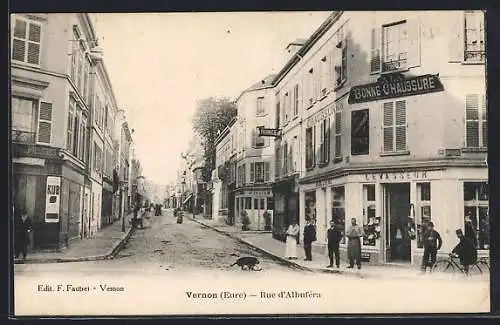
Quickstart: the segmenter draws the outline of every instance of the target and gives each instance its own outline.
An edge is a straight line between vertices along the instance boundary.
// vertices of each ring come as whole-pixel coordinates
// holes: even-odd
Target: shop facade
[[[249,222],[248,226],[249,230],[262,231],[272,231],[272,225],[274,205],[274,200],[271,186],[267,185],[263,186],[254,186],[237,188],[234,193],[234,210],[236,215],[240,216],[244,210],[249,218]]]
[[[286,178],[281,179],[272,184],[273,199],[274,203],[272,237],[281,241],[286,241],[286,231],[288,227],[293,221],[300,225],[299,210],[299,196],[298,175],[293,175]]]

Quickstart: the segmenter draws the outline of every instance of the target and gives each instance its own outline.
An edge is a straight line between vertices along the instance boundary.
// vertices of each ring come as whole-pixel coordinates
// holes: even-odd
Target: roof
[[[273,83],[274,78],[275,80],[276,74],[270,74],[261,80],[253,84],[253,85],[246,89],[242,91],[235,101],[237,102],[242,96],[245,92],[252,91],[261,89],[270,88],[274,86]]]
[[[283,77],[291,70],[312,47],[333,25],[340,18],[344,11],[333,11],[325,21],[318,27],[297,52],[296,54],[292,56],[282,69],[277,74],[272,82],[273,86],[280,82]]]
[[[272,87],[272,82],[274,79],[276,75],[277,74],[271,74],[269,75],[258,82],[257,82],[250,87],[245,90],[244,92],[247,91],[256,90],[270,87],[271,85]]]

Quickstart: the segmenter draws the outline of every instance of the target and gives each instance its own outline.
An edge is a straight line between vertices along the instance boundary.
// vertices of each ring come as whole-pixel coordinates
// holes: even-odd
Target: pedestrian
[[[434,228],[433,222],[428,222],[427,227],[427,232],[423,236],[423,242],[424,250],[421,268],[422,271],[425,272],[427,267],[431,267],[435,264],[436,260],[437,251],[441,248],[442,244],[442,239],[440,235]]]
[[[312,242],[316,241],[316,231],[315,227],[312,223],[311,220],[308,219],[304,228],[303,236],[303,242],[305,254],[305,261],[312,261]]]
[[[335,263],[337,268],[339,268],[340,264],[339,248],[339,244],[341,240],[342,236],[342,234],[336,227],[335,223],[332,219],[330,222],[330,227],[327,231],[328,247],[329,264],[326,268],[332,268],[333,266],[333,255],[335,255]]]
[[[474,245],[476,248],[477,246],[477,238],[475,228],[472,222],[471,217],[471,213],[469,212],[468,211],[464,219],[465,237],[469,239]]]
[[[361,269],[361,239],[364,235],[363,229],[358,225],[356,218],[351,218],[351,225],[347,231],[348,244],[347,251],[348,258],[349,264],[348,268],[353,268],[355,263],[356,263],[358,269]]]
[[[27,255],[27,249],[29,242],[29,234],[31,231],[31,221],[28,216],[27,211],[23,210],[20,215],[18,215],[15,219],[15,258],[19,258],[19,256],[22,252],[23,259],[26,259]]]
[[[459,242],[452,251],[450,256],[454,256],[459,258],[461,264],[464,270],[467,275],[469,274],[469,266],[475,264],[477,260],[477,252],[476,247],[471,240],[464,235],[461,229],[457,229],[456,232],[458,239],[459,237]]]
[[[299,235],[300,229],[298,225],[295,221],[292,221],[292,222],[289,226],[286,233],[286,247],[285,258],[290,259],[297,259],[297,240]]]

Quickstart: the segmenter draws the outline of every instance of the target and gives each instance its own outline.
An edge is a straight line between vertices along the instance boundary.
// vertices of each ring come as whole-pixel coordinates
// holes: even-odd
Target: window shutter
[[[317,130],[316,125],[314,125],[313,128],[313,133],[312,131],[313,136],[312,155],[313,159],[311,160],[313,161],[312,165],[315,166],[317,161],[317,156],[316,158],[317,151],[316,146],[317,148],[317,134],[316,136]]]
[[[482,125],[482,138],[483,144],[482,142],[483,147],[487,147],[488,145],[488,133],[487,124],[488,126],[487,115],[486,97],[487,96],[483,95],[482,102],[482,114],[483,118]]]
[[[373,73],[377,73],[381,71],[381,27],[371,28],[371,45],[370,68],[370,72]]]
[[[19,61],[25,61],[26,42],[27,24],[25,20],[15,19],[14,35],[14,39],[12,45],[12,59]]]
[[[251,163],[250,166],[250,183],[254,183],[255,179],[255,163]]]
[[[337,46],[341,46],[339,47],[335,47],[334,52],[334,80],[334,85],[337,86],[341,83],[342,79],[342,74],[341,76],[342,70],[342,45],[340,40]]]
[[[42,102],[41,101],[39,110],[38,129],[38,142],[50,144],[51,138],[52,111],[52,103]]]
[[[417,16],[416,18],[409,19],[407,23],[408,51],[408,67],[410,68],[420,66],[421,58],[420,59],[421,54],[420,47],[420,21]]]
[[[70,106],[68,110],[67,137],[67,150],[72,151],[73,145],[73,124],[74,118],[73,120],[74,110],[74,103],[73,99],[70,99]]]
[[[464,37],[465,27],[464,25],[465,19],[463,11],[455,11],[450,13],[449,21],[450,35],[448,49],[449,62],[461,62],[464,58]]]
[[[78,53],[78,66],[77,77],[77,81],[76,85],[81,94],[82,91],[82,87],[83,73],[84,73],[82,55],[80,51]]]
[[[394,115],[393,102],[388,102],[383,104],[383,115],[384,125],[383,130],[384,134],[383,149],[384,152],[390,152],[394,150],[394,144],[393,146],[394,140],[393,130],[394,122]]]
[[[32,64],[36,64],[36,65],[40,64],[40,52],[41,30],[41,26],[34,23],[30,23],[29,26],[28,47],[28,51],[27,62]]]
[[[475,148],[479,147],[479,119],[478,104],[479,96],[476,94],[467,94],[466,97],[466,146]]]
[[[396,141],[396,151],[404,151],[407,149],[406,142],[406,101],[396,101],[396,127],[395,131]]]
[[[271,163],[267,162],[264,164],[265,172],[264,170],[265,174],[265,182],[268,182],[270,179],[270,164]]]

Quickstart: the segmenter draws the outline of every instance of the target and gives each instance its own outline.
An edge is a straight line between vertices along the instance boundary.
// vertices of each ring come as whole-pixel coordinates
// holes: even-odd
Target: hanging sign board
[[[259,132],[259,136],[279,137],[281,136],[281,129],[277,129],[265,128],[262,126],[257,127],[257,128]]]
[[[393,74],[391,75],[386,75],[379,78],[376,83],[367,84],[358,86],[353,86],[350,91],[348,101],[349,104],[359,103],[400,97],[418,95],[427,93],[443,91],[444,89],[438,74],[434,75],[429,74],[425,75],[410,77],[406,78],[403,74]]]
[[[61,177],[47,176],[46,197],[45,218],[45,222],[50,223],[55,223],[59,222],[60,195],[61,191]]]

